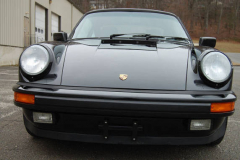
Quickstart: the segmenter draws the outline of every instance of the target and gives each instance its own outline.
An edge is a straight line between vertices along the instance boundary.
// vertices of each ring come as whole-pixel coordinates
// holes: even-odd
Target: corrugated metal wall
[[[28,17],[29,15],[29,0],[0,0],[0,45],[14,46],[19,47],[24,47],[24,16]]]

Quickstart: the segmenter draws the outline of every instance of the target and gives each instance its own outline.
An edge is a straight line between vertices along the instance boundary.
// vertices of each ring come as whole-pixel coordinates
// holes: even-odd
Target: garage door
[[[44,41],[45,41],[45,20],[46,18],[45,13],[45,9],[43,7],[36,5],[35,12],[36,12],[35,15],[35,29],[36,43],[38,43]]]
[[[51,18],[52,20],[52,41],[53,39],[53,33],[59,32],[59,16],[53,13],[52,14]]]

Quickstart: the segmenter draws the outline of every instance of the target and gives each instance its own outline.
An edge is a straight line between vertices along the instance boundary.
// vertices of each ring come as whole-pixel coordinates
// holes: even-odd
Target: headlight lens
[[[41,73],[48,67],[49,63],[49,54],[47,50],[43,47],[38,45],[34,45],[25,50],[22,54],[20,60],[21,69],[27,74],[30,75],[37,75]]]
[[[216,83],[221,83],[227,80],[229,77],[231,73],[231,64],[228,58],[223,54],[219,52],[211,52],[204,56],[204,57],[201,62],[201,69],[205,77],[209,80]]]

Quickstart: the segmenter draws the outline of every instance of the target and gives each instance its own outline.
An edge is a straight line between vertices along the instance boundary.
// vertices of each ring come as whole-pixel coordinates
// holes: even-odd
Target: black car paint
[[[48,48],[52,51],[54,57],[50,72],[45,74],[41,79],[32,81],[23,75],[20,66],[19,73],[19,83],[12,88],[16,92],[34,94],[36,98],[36,104],[33,105],[13,102],[18,106],[23,108],[24,114],[24,122],[28,130],[32,133],[39,136],[58,139],[105,143],[142,144],[203,144],[210,143],[224,136],[227,122],[227,117],[233,114],[234,111],[225,113],[210,113],[210,105],[214,102],[231,102],[236,100],[236,96],[231,90],[232,79],[224,86],[220,88],[216,88],[209,86],[202,81],[198,71],[194,71],[192,67],[191,56],[194,53],[197,59],[203,51],[218,51],[209,47],[194,47],[192,42],[184,26],[183,27],[190,39],[190,43],[163,41],[158,41],[156,47],[144,45],[130,44],[102,44],[100,39],[89,39],[69,40],[66,42],[43,42],[42,45]],[[154,125],[154,123],[145,125],[147,121],[158,123],[165,121],[167,125],[173,125],[177,121],[181,122],[179,129],[180,133],[172,127],[167,131],[176,132],[176,137],[163,136],[151,137],[151,135],[141,135],[136,141],[132,141],[123,134],[110,135],[108,140],[104,139],[105,133],[97,131],[90,134],[87,130],[84,134],[70,129],[64,129],[68,121],[74,126],[78,128],[78,123],[71,120],[73,116],[89,124],[88,128],[100,125],[107,119],[114,124],[113,128],[117,128],[122,125],[126,128],[130,127],[127,136],[133,132],[131,127],[132,122],[139,121],[141,126],[145,129],[150,125]],[[189,131],[189,123],[190,119],[212,119],[214,126],[212,126],[210,131]],[[54,119],[54,123],[52,127],[48,124],[41,124],[33,123],[32,116],[32,111],[47,112],[52,112]],[[158,12],[156,13],[175,15],[168,13],[149,10],[121,9],[117,11],[121,11]],[[121,81],[118,77],[122,73],[129,74],[129,78],[125,81]],[[121,119],[121,122],[116,123],[112,119]],[[110,60],[116,63],[104,64]],[[88,13],[102,12],[101,10]],[[171,59],[171,63],[164,60]],[[117,60],[112,57],[119,57]],[[74,34],[74,29],[70,37]],[[90,63],[85,62],[89,59]],[[116,10],[107,10],[111,12]],[[151,65],[155,65],[152,69]],[[150,134],[157,134],[153,132]]]
[[[120,49],[120,47],[112,45],[111,47],[105,44],[101,44],[97,47],[82,45],[70,45],[69,44],[62,75],[62,85],[67,86],[73,86],[96,87],[105,88],[107,87],[112,88],[145,89],[177,90],[185,90],[186,73],[188,54],[189,49],[187,47],[183,46],[171,49],[159,49],[155,47],[145,47],[145,49],[139,50],[133,48],[137,46],[132,45],[124,46],[125,48]],[[119,74],[128,74],[128,79],[125,81],[119,81]],[[169,62],[165,59],[171,59],[173,63],[169,66]]]
[[[194,50],[198,57],[203,51],[219,51],[209,47],[194,47],[190,44],[184,44],[180,43],[174,44],[170,42],[163,42],[159,41],[157,44],[157,48],[153,47],[141,46],[137,49],[138,45],[117,45],[101,44],[101,40],[91,39],[93,40],[86,39],[88,40],[80,40],[65,42],[45,42],[41,45],[47,46],[54,54],[54,60],[52,64],[52,68],[48,75],[39,80],[29,82],[27,78],[23,76],[21,69],[20,68],[19,82],[26,82],[40,84],[49,84],[53,85],[74,86],[91,87],[102,88],[120,88],[115,86],[110,87],[105,83],[113,72],[116,78],[114,82],[120,83],[118,79],[119,74],[127,74],[131,77],[127,69],[134,67],[135,60],[134,62],[132,58],[124,58],[124,55],[129,54],[126,56],[132,55],[132,56],[141,54],[141,63],[137,63],[138,67],[142,68],[142,70],[138,71],[138,75],[135,74],[134,84],[139,80],[139,84],[144,85],[146,79],[156,77],[155,81],[151,80],[154,84],[147,84],[148,86],[140,86],[139,89],[170,90],[196,90],[200,91],[204,90],[208,91],[221,90],[230,91],[231,89],[232,79],[225,86],[218,88],[211,87],[205,84],[201,79],[198,72],[195,74],[191,66],[191,52]],[[123,59],[115,60],[118,63],[112,65],[117,65],[123,70],[115,71],[116,67],[109,67],[104,70],[98,67],[97,69],[102,72],[101,76],[95,76],[94,77],[93,73],[99,73],[93,65],[86,63],[85,65],[89,67],[89,71],[81,68],[83,64],[79,62],[84,59],[80,56],[82,56],[93,62],[103,68],[107,58],[105,54],[109,55],[113,54],[121,57]],[[155,66],[159,68],[162,72],[157,72],[154,67],[155,72],[152,72],[151,68],[144,68],[144,66],[149,65],[150,61],[147,59],[155,61]],[[89,83],[91,82],[96,84],[79,84],[81,78],[85,82]],[[61,55],[60,61],[57,62],[56,54]],[[171,65],[163,59],[172,59]],[[65,66],[69,66],[66,72],[66,77],[64,74]],[[86,78],[86,70],[88,74],[93,75],[93,76]],[[182,77],[182,82],[175,78],[177,77]],[[59,48],[60,46],[61,50],[56,52],[55,48]],[[66,61],[66,59],[70,59],[77,63],[70,61]],[[155,87],[159,84],[165,84],[161,86]],[[76,74],[80,70],[82,74]],[[180,56],[177,50],[181,51]],[[67,83],[71,81],[74,82],[70,84]],[[132,90],[133,88],[124,87]],[[71,53],[67,52],[71,49]],[[185,60],[185,64],[181,62]],[[149,56],[154,56],[157,58],[151,57]],[[146,77],[147,74],[150,77]],[[129,81],[129,86],[131,85]]]

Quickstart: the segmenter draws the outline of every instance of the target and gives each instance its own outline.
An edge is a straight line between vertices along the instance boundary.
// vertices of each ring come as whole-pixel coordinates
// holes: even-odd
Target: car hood
[[[164,43],[158,44],[158,47],[152,47],[136,45],[112,45],[108,44],[90,45],[75,43],[71,43],[68,47],[66,54],[62,77],[61,85],[68,86],[95,87],[102,88],[143,89],[166,90],[185,90],[186,82],[187,65],[189,52],[189,46]],[[124,81],[119,78],[120,74],[126,74],[129,76]]]

